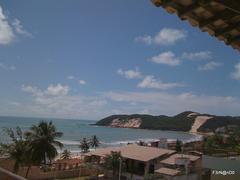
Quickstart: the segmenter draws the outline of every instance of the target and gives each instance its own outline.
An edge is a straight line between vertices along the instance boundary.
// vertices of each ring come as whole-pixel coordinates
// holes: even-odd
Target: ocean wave
[[[81,142],[70,140],[60,140],[61,143],[65,145],[79,145],[80,143]]]
[[[148,143],[150,142],[159,140],[159,138],[138,138],[140,139],[130,140],[121,140],[117,141],[107,142],[102,141],[100,142],[101,146],[117,146],[126,145],[130,143],[136,143],[140,141],[142,141]],[[69,140],[61,140],[59,141],[65,145],[70,146],[77,146],[81,143],[79,141]],[[183,140],[184,143],[189,142],[198,141],[202,139],[202,137],[203,136],[200,135],[196,136],[186,140]],[[167,138],[167,141],[174,141],[177,139],[173,139]]]
[[[142,139],[130,140],[119,141],[107,142],[100,142],[104,145],[113,146],[121,145],[125,145],[129,143],[135,143],[141,141],[148,143],[153,141],[157,141],[160,139],[156,138],[144,138],[146,139],[140,138]],[[198,141],[202,139],[202,136],[196,136],[187,140],[183,140],[183,142],[189,142]],[[178,139],[173,139],[167,138],[167,142],[168,140],[169,142],[177,140]]]
[[[156,139],[144,138],[146,139],[141,138],[140,139],[132,140],[117,141],[109,142],[102,142],[102,144],[111,146],[124,145],[131,143],[135,143],[140,141],[147,142],[156,141],[160,139],[154,138]]]

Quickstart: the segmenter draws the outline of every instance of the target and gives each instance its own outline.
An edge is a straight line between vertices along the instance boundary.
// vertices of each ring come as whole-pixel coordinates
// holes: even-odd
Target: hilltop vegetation
[[[118,121],[118,122],[123,124],[133,120],[138,120],[140,124],[139,127],[141,129],[165,130],[180,131],[186,131],[186,132],[190,130],[195,121],[196,117],[203,116],[208,116],[212,118],[208,120],[197,130],[202,132],[211,131],[215,131],[217,128],[222,127],[226,127],[229,125],[235,125],[240,126],[240,117],[222,116],[216,116],[212,115],[195,113],[190,111],[186,111],[174,116],[167,116],[163,115],[157,116],[137,114],[127,115],[113,115],[102,119],[95,124],[101,126],[121,127],[121,125],[117,126],[112,122]]]
[[[232,125],[237,126],[239,126],[240,128],[240,117],[224,116],[213,116],[213,118],[202,125],[199,129],[199,131],[213,131],[220,127],[226,127],[226,128]]]

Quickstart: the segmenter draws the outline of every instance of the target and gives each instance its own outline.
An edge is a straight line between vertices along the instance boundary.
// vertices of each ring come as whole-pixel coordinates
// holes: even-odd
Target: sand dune
[[[212,118],[211,116],[197,116],[195,119],[194,125],[193,123],[191,130],[190,129],[190,133],[197,133],[198,128],[202,125],[208,120]]]

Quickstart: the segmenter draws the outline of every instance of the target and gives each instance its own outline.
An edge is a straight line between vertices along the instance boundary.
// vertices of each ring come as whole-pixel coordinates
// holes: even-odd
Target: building
[[[153,141],[150,142],[150,146],[152,147],[156,147],[166,149],[175,150],[176,148],[176,144],[177,140],[171,139],[173,140],[169,140],[166,138],[161,138],[161,139]]]
[[[179,178],[179,176],[181,173],[181,171],[174,169],[162,167],[163,168],[160,168],[156,170],[155,171],[156,177],[157,179],[159,174],[159,179],[162,178],[171,180]]]
[[[204,142],[201,140],[197,141],[192,141],[183,143],[183,147],[182,147],[184,152],[193,151],[203,151]]]
[[[174,154],[169,157],[161,161],[160,162],[160,168],[155,170],[155,179],[159,179],[176,180],[181,180],[187,179],[196,180],[201,179],[202,168],[201,165],[202,164],[201,157],[199,156],[190,155],[182,154]]]
[[[94,157],[94,158],[99,164],[103,163],[104,159],[104,157],[112,152],[121,152],[121,156],[122,156],[126,164],[126,171],[121,173],[121,175],[128,179],[132,178],[137,179],[143,179],[149,176],[150,175],[154,175],[155,170],[160,168],[160,164],[159,162],[164,159],[165,159],[175,153],[175,151],[166,149],[157,148],[144,146],[140,146],[135,144],[125,146],[121,147],[113,147],[98,149],[93,152],[91,152],[87,155]]]

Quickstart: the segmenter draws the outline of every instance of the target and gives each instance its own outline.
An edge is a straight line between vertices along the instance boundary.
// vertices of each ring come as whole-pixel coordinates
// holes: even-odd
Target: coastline
[[[100,141],[100,147],[104,148],[109,147],[115,147],[124,146],[128,144],[132,144],[136,143],[140,141],[142,141],[146,143],[150,143],[151,142],[156,141],[162,138],[166,138],[165,137],[161,137],[157,138],[141,138],[133,140],[132,139],[126,140],[119,140],[115,141],[107,142]],[[61,149],[63,150],[58,149],[59,154],[60,153],[64,150],[62,149],[67,149],[71,151],[72,154],[77,154],[81,153],[81,151],[78,147],[80,143],[78,141],[66,140],[60,140],[64,145],[65,148]],[[201,140],[204,137],[201,135],[195,135],[195,137],[187,140],[182,140],[183,143],[193,142]],[[175,141],[178,139],[174,138],[167,138],[166,137],[167,141],[172,142],[170,141]],[[90,149],[90,151],[93,150],[95,149]],[[168,132],[170,132],[169,130]],[[74,148],[71,148],[72,147]]]

